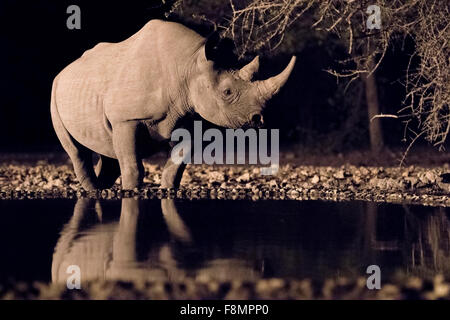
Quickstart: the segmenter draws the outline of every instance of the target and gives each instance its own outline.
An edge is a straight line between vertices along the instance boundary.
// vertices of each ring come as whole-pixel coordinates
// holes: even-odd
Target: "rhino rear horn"
[[[264,100],[268,100],[269,99],[278,92],[288,79],[294,67],[296,60],[296,56],[292,56],[291,60],[285,69],[281,73],[266,80],[261,81],[257,81],[257,85],[259,89],[259,91],[262,96],[261,98]]]
[[[252,61],[243,67],[239,70],[239,77],[242,79],[246,81],[250,81],[255,73],[258,71],[259,67],[259,56],[256,56]]]

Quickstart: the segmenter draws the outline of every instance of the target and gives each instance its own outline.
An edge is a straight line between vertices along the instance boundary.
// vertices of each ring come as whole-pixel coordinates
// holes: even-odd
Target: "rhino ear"
[[[215,61],[219,55],[218,52],[219,52],[220,42],[221,41],[220,34],[217,32],[213,32],[207,39],[205,43],[204,49],[204,53],[206,60],[211,61]]]
[[[214,32],[207,38],[203,48],[203,52],[202,57],[203,62],[213,62],[217,68],[226,69],[231,69],[238,63],[238,59],[235,53],[235,46],[234,41],[229,38],[222,38],[219,32]]]

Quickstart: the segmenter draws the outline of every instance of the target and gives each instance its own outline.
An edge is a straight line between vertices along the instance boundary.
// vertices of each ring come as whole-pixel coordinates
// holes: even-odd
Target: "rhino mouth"
[[[263,127],[264,123],[263,115],[259,112],[256,112],[250,115],[250,119],[249,121],[253,127],[259,128]]]
[[[252,112],[248,115],[241,114],[241,115],[235,117],[231,116],[225,112],[221,111],[225,125],[222,126],[235,129],[243,128],[241,129],[259,128],[263,128],[264,124],[263,117],[260,111]]]
[[[261,122],[257,123],[251,122],[253,121],[249,121],[240,127],[245,130],[248,129],[260,129],[265,127],[263,123]]]

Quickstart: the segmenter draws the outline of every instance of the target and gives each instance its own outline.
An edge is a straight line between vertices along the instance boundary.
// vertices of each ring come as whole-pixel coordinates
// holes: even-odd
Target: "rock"
[[[377,179],[377,188],[381,189],[385,189],[387,186],[387,179]]]
[[[420,180],[415,177],[409,177],[405,179],[410,184],[411,188],[415,187],[419,181]]]
[[[340,179],[340,180],[345,178],[344,171],[345,170],[339,170],[333,175],[336,179]]]
[[[433,171],[427,171],[425,175],[425,176],[429,181],[431,183],[435,183],[437,178]]]
[[[365,167],[361,167],[360,169],[361,175],[366,176],[369,174],[369,170]]]
[[[390,178],[386,178],[388,179],[385,179],[386,183],[386,188],[389,190],[394,190],[399,188],[400,186],[398,182],[394,179]]]
[[[276,180],[273,179],[269,181],[269,186],[272,187],[278,187],[278,184]]]
[[[311,175],[310,174],[308,171],[309,170],[303,169],[301,171],[300,169],[300,174],[307,177]]]
[[[353,176],[353,182],[358,185],[361,184],[362,179],[358,176]]]
[[[379,179],[375,177],[373,178],[371,178],[368,183],[369,185],[369,187],[376,188],[374,187],[378,187],[379,183]]]
[[[223,173],[218,171],[213,171],[209,173],[209,177],[213,180],[218,182],[222,182],[225,181],[225,177]]]
[[[250,179],[250,175],[247,171],[247,173],[245,173],[240,176],[236,179],[236,181],[241,182],[248,182]]]
[[[311,179],[311,183],[313,184],[317,184],[320,180],[319,176],[317,175],[313,175],[315,176]]]
[[[422,185],[426,185],[428,182],[428,180],[423,172],[419,173],[417,177],[418,177],[419,184]]]

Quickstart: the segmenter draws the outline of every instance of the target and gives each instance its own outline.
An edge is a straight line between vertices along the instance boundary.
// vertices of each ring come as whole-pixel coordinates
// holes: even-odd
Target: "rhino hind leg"
[[[75,173],[80,183],[85,190],[93,190],[97,189],[97,181],[94,170],[93,165],[92,156],[93,152],[79,144],[77,152],[70,152],[65,148],[68,153],[73,165]]]
[[[75,173],[78,180],[83,188],[88,191],[97,189],[97,181],[94,170],[93,165],[92,156],[93,152],[77,143],[72,146],[67,147],[68,143],[60,139],[62,144],[64,148],[68,154],[72,162]]]
[[[108,188],[112,187],[117,179],[120,175],[120,169],[118,160],[102,155],[101,154],[95,169],[95,172],[97,176],[98,183],[98,187],[103,189],[104,188]]]
[[[92,161],[92,151],[78,143],[70,134],[64,126],[61,120],[53,97],[52,96],[51,109],[51,116],[53,125],[58,138],[60,141],[64,149],[68,154],[73,164],[74,170],[78,180],[84,189],[89,190],[93,190],[97,188],[95,174]]]

